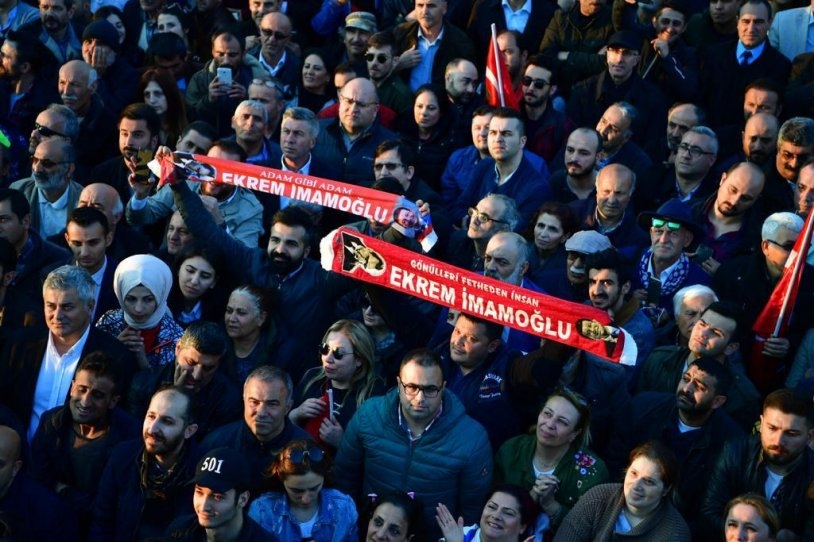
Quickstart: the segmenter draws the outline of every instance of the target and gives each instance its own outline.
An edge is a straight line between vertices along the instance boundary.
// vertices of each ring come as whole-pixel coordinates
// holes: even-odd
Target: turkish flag
[[[492,35],[486,64],[485,79],[486,100],[488,104],[497,107],[508,107],[519,111],[519,103],[517,96],[512,87],[511,79],[509,75],[507,67],[497,44],[497,37],[495,24],[491,24],[491,29]]]

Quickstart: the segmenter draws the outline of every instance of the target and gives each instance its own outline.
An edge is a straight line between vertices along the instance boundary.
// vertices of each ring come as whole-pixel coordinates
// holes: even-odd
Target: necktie
[[[741,55],[741,66],[745,66],[749,65],[752,55],[751,51],[746,50],[748,51],[744,51]]]

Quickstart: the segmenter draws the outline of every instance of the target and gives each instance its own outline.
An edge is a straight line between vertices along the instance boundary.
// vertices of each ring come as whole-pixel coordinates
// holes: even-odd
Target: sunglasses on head
[[[326,343],[322,343],[319,348],[319,353],[324,356],[331,354],[337,361],[341,361],[345,356],[349,355],[353,356],[355,352],[342,352],[337,348],[332,348]]]
[[[660,229],[666,227],[670,231],[674,232],[678,231],[682,228],[682,224],[678,222],[670,221],[660,218],[652,218],[651,222],[652,228]]]
[[[307,457],[310,461],[318,463],[323,460],[325,456],[325,452],[321,448],[316,447],[306,450],[299,450],[301,449],[292,450],[288,453],[287,458],[289,461],[295,464],[301,464]]]
[[[382,53],[376,54],[368,53],[364,56],[367,62],[373,62],[375,61],[381,64],[385,63],[390,58],[386,54]]]
[[[525,86],[532,86],[536,89],[540,90],[546,87],[550,83],[542,79],[534,79],[527,76],[523,78],[522,83]]]

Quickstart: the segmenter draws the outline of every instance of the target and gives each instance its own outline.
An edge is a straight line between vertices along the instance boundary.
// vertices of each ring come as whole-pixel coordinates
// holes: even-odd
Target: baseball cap
[[[234,449],[224,447],[210,450],[198,463],[194,480],[195,484],[209,489],[218,493],[225,493],[232,489],[243,491],[250,486],[250,475],[248,463],[245,457]]]
[[[593,254],[612,247],[610,240],[605,235],[593,230],[585,230],[574,233],[566,242],[565,247],[566,251],[571,252],[578,252],[584,254]]]
[[[621,47],[628,50],[639,51],[642,47],[643,41],[635,32],[628,30],[623,30],[613,34],[608,41],[607,46],[609,47]]]
[[[377,32],[377,24],[375,16],[368,12],[358,11],[349,14],[345,19],[345,28],[355,28],[373,34]]]

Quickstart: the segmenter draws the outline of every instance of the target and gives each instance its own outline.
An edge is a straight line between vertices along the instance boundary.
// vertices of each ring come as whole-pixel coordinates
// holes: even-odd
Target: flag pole
[[[785,316],[789,309],[789,304],[792,291],[798,287],[799,278],[806,264],[807,256],[811,241],[813,220],[811,211],[810,209],[804,226],[802,242],[799,247],[795,247],[795,255],[796,259],[793,263],[794,267],[792,273],[792,275],[785,293],[783,302],[774,330],[774,335],[777,336],[781,329]]]
[[[500,65],[501,60],[499,56],[500,52],[498,47],[497,40],[496,25],[492,22],[491,27],[492,50],[493,50],[495,57],[495,65],[497,66],[496,75],[498,84],[497,85],[498,94],[500,101],[501,107],[505,107],[505,99],[503,87],[502,75]]]

